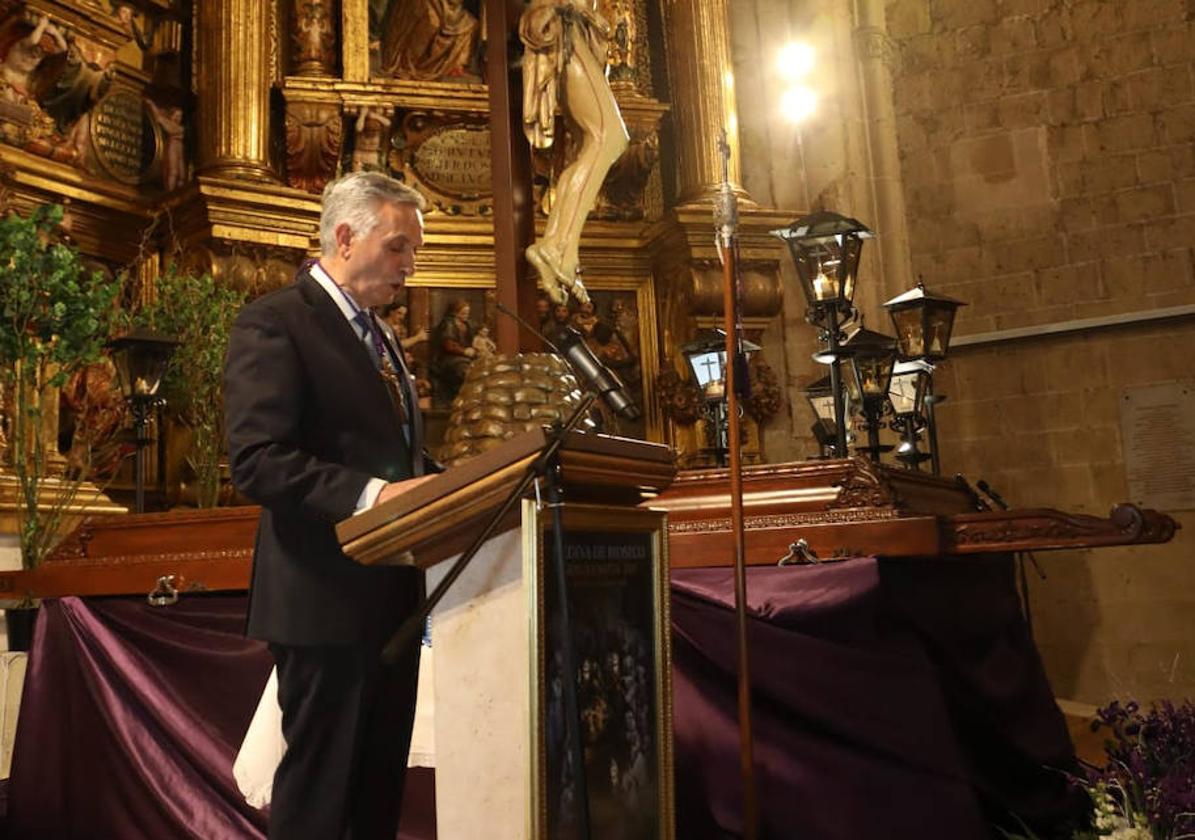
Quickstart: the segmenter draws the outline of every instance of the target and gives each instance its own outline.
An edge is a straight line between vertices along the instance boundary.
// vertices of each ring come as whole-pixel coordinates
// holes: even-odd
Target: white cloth
[[[282,714],[277,697],[277,671],[273,668],[233,765],[233,774],[239,790],[249,804],[257,808],[267,807],[271,800],[274,775],[286,749],[282,731]],[[434,767],[434,700],[432,650],[431,646],[423,646],[420,658],[415,721],[407,766]]]

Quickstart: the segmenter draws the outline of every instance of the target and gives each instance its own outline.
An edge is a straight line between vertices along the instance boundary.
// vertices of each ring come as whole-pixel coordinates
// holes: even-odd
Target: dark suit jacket
[[[365,568],[342,554],[335,536],[334,524],[352,514],[361,492],[372,477],[399,481],[438,467],[425,456],[414,388],[406,377],[407,405],[413,407],[412,441],[408,444],[389,394],[369,351],[331,298],[306,271],[292,285],[255,300],[242,311],[233,327],[225,370],[225,412],[232,476],[238,489],[263,507],[256,540],[248,622],[249,636],[289,645],[377,643],[399,625],[413,588],[421,586],[421,573],[408,568]]]

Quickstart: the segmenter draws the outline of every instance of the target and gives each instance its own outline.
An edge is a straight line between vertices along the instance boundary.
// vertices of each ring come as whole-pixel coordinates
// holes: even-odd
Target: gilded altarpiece
[[[127,0],[0,0],[0,164],[8,206],[20,211],[45,202],[65,202],[72,241],[100,264],[136,278],[134,295],[152,294],[156,271],[173,260],[256,294],[287,283],[302,260],[316,254],[320,190],[333,177],[356,168],[385,170],[421,190],[430,203],[425,247],[398,320],[414,358],[432,360],[431,338],[454,300],[471,300],[471,332],[494,331],[494,200],[490,169],[490,107],[482,60],[484,17],[479,2],[438,0]],[[700,464],[704,431],[684,407],[688,378],[676,348],[719,317],[709,287],[717,273],[707,187],[720,178],[707,154],[720,125],[695,103],[709,98],[733,128],[733,104],[719,88],[729,64],[724,0],[701,12],[698,0],[653,5],[649,0],[601,0],[599,10],[611,25],[607,71],[631,141],[609,174],[583,233],[580,257],[586,285],[594,291],[593,310],[571,303],[567,312],[540,312],[541,327],[554,317],[581,325],[592,348],[623,374],[645,410],[641,425],[612,430],[674,443],[684,464]],[[753,339],[779,310],[779,248],[763,234],[793,216],[760,211],[742,194],[747,319]],[[540,229],[553,202],[553,181],[572,152],[570,127],[563,123],[553,150],[533,156],[531,190]],[[762,458],[757,427],[776,411],[773,399],[748,416],[748,461]],[[737,137],[732,137],[732,180],[738,181]],[[165,463],[153,479],[164,489],[169,470]],[[433,389],[426,394],[432,415],[440,410]]]

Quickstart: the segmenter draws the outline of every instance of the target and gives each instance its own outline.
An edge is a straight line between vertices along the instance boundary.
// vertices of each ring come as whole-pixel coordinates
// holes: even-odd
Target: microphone
[[[599,360],[585,342],[581,333],[572,326],[566,326],[558,333],[556,346],[561,355],[568,361],[576,374],[598,393],[609,408],[621,418],[632,421],[637,420],[641,417],[641,413],[618,376]]]
[[[1000,509],[1009,511],[1010,507],[1004,499],[983,479],[979,479],[976,483],[977,488],[987,495]]]

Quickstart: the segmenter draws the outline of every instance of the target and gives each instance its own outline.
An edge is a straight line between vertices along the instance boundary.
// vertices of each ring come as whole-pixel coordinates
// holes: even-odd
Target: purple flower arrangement
[[[1184,837],[1195,837],[1195,706],[1188,700],[1179,705],[1167,701],[1153,705],[1148,712],[1142,712],[1138,703],[1115,701],[1098,712],[1098,718],[1092,725],[1094,731],[1107,730],[1110,735],[1104,746],[1109,760],[1105,768],[1088,770],[1085,787],[1109,794],[1120,812],[1136,829],[1147,829],[1152,840],[1178,840]],[[1109,832],[1100,830],[1099,835],[1107,836]]]

